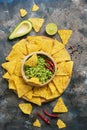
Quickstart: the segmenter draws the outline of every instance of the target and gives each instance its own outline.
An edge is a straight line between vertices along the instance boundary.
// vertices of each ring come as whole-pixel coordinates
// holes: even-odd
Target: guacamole
[[[44,66],[49,66],[48,63],[45,62],[45,58],[39,55],[37,56],[38,58],[38,64],[35,66],[29,67],[31,66],[25,65],[24,67],[24,71],[27,78],[29,79],[33,77],[38,77],[41,83],[45,83],[48,79],[50,79],[53,74],[54,73]]]

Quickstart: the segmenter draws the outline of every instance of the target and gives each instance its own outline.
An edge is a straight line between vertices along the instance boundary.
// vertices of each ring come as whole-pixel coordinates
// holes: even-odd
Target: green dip
[[[29,79],[33,77],[38,77],[41,83],[45,83],[48,79],[50,79],[53,74],[53,72],[46,68],[46,67],[44,66],[49,64],[45,62],[45,58],[39,55],[37,56],[38,58],[38,64],[34,67],[30,67],[27,65],[24,66],[24,69],[26,77]]]

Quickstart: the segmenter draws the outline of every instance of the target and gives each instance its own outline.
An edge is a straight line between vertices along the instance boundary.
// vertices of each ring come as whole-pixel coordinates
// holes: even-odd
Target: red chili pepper
[[[58,115],[56,114],[52,114],[48,113],[44,108],[43,110],[44,114],[50,117],[57,118],[58,118]]]
[[[51,124],[51,123],[48,119],[38,112],[37,111],[37,115],[43,120],[44,120],[45,123],[50,124]]]
[[[50,66],[46,65],[45,66],[45,67],[54,73],[54,71]]]
[[[46,58],[45,62],[49,63],[52,68],[54,68],[54,63],[47,59]]]

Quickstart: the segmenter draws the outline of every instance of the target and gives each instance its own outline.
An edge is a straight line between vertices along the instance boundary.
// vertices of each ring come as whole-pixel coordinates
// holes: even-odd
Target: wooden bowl
[[[51,82],[52,79],[54,78],[57,68],[56,64],[54,60],[49,54],[42,51],[37,51],[39,52],[34,52],[26,56],[25,57],[22,62],[22,66],[21,70],[22,76],[25,82],[30,85],[33,86],[39,87],[47,85],[50,81]],[[51,61],[54,65],[54,70],[53,74],[50,79],[48,79],[45,83],[39,84],[33,83],[35,82],[30,82],[28,78],[26,76],[24,71],[24,67],[26,60],[28,60],[33,54],[42,55],[40,56],[45,57]]]

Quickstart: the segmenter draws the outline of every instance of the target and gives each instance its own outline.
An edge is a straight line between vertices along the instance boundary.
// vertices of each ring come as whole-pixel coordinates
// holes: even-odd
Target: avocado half
[[[21,22],[14,28],[14,29],[9,36],[10,41],[11,40],[25,35],[29,33],[32,29],[32,24],[29,20],[25,20]]]

